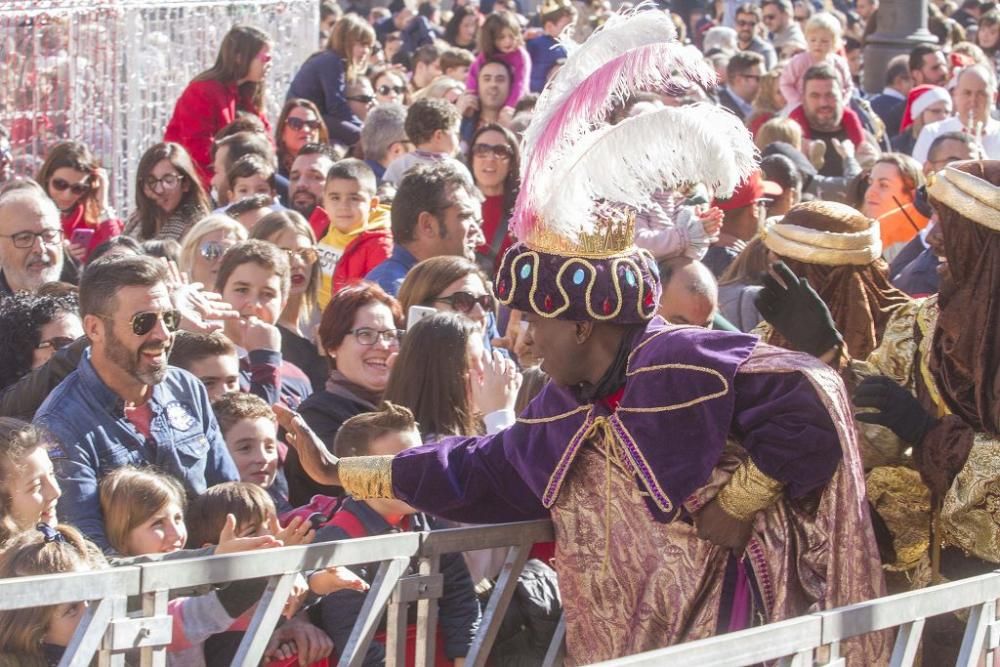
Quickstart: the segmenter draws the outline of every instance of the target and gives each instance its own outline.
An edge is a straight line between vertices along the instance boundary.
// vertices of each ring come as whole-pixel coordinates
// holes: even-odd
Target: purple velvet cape
[[[683,512],[682,502],[706,482],[720,458],[728,435],[736,437],[762,471],[786,485],[786,493],[795,498],[824,485],[831,478],[841,458],[840,442],[830,416],[807,378],[802,373],[738,373],[759,342],[756,336],[690,327],[675,327],[656,317],[638,340],[629,359],[626,385],[617,409],[613,411],[604,403],[580,404],[567,389],[549,383],[510,428],[492,436],[444,438],[435,443],[400,453],[392,462],[394,495],[421,510],[456,521],[487,523],[546,518],[577,452],[597,418],[606,418],[626,450],[638,483],[649,494],[647,505],[657,521],[670,522]]]

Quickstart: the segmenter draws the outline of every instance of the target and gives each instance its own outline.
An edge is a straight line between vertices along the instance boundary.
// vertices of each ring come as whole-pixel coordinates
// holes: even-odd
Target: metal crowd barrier
[[[237,554],[131,565],[97,572],[28,577],[0,581],[0,609],[7,610],[86,600],[90,602],[61,664],[88,666],[96,655],[98,665],[124,666],[126,654],[143,666],[164,666],[173,626],[166,607],[171,593],[244,579],[268,577],[269,582],[251,620],[233,665],[257,666],[281,613],[296,572],[334,565],[381,564],[338,667],[360,665],[375,632],[386,614],[386,665],[403,667],[408,604],[417,603],[417,667],[429,667],[434,661],[438,598],[442,595],[441,554],[504,547],[509,550],[466,662],[469,667],[484,667],[532,544],[553,539],[550,521],[530,522],[390,535]],[[958,581],[601,663],[601,667],[739,667],[770,661],[785,667],[844,666],[839,643],[866,633],[897,629],[890,665],[903,667],[914,663],[926,618],[968,609],[968,619],[957,665],[967,667],[992,663],[1000,646],[1000,623],[997,618],[997,601],[1000,597],[999,571]],[[561,665],[564,627],[561,622],[543,666]],[[128,613],[129,600],[141,600],[141,611]],[[417,574],[405,574],[415,558]]]
[[[600,667],[742,667],[772,660],[783,667],[809,667],[816,665],[843,667],[846,663],[840,653],[839,643],[844,640],[880,630],[898,629],[889,665],[893,667],[907,667],[914,664],[925,620],[930,617],[968,609],[969,613],[956,667],[971,667],[994,664],[1000,645],[1000,623],[997,618],[997,601],[1000,597],[1000,571],[923,589],[889,596],[850,606],[812,614],[785,621],[600,663]]]
[[[269,577],[268,585],[257,606],[232,665],[257,667],[278,620],[297,573],[329,566],[381,563],[351,636],[342,652],[339,667],[360,665],[383,615],[387,613],[386,665],[403,667],[408,605],[417,602],[417,667],[430,667],[434,660],[438,601],[444,589],[439,560],[442,554],[506,546],[509,551],[466,662],[467,667],[483,667],[533,543],[552,541],[552,526],[547,520],[522,523],[452,529],[423,533],[405,533],[235,554],[137,564],[95,572],[17,578],[0,582],[0,611],[85,600],[90,602],[60,666],[88,666],[96,655],[98,666],[124,667],[126,655],[138,655],[142,667],[166,666],[166,648],[171,639],[172,623],[166,608],[171,593],[244,579]],[[129,598],[141,600],[141,611],[128,613]],[[548,665],[559,659],[559,646],[550,649]],[[414,558],[417,562],[418,574],[405,575]]]

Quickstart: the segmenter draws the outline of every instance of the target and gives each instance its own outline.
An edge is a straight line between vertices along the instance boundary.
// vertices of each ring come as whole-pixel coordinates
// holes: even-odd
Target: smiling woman
[[[190,156],[180,144],[160,142],[154,145],[147,150],[138,164],[136,174],[136,208],[129,217],[125,227],[125,234],[141,240],[162,239],[182,240],[194,224],[209,212],[209,201]]]
[[[334,295],[324,312],[319,331],[320,342],[330,359],[331,370],[323,390],[315,392],[298,408],[301,415],[332,453],[334,438],[342,423],[354,415],[374,410],[380,401],[389,377],[388,359],[392,353],[398,351],[403,323],[402,312],[398,302],[377,286],[369,283],[360,283],[346,287]],[[310,478],[301,467],[297,455],[290,448],[286,462],[286,472],[289,484],[289,498],[293,506],[304,505],[315,494],[336,495],[337,488],[319,484]]]

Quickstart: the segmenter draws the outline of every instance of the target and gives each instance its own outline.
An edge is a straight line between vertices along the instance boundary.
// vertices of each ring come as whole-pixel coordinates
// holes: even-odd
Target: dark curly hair
[[[41,328],[62,313],[79,314],[78,300],[74,294],[50,295],[41,296],[26,292],[21,292],[0,300],[0,389],[11,385],[32,369],[33,352],[41,341]]]

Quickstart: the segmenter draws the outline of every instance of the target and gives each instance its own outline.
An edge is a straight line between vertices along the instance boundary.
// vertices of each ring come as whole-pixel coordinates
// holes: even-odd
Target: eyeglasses
[[[506,144],[500,144],[494,145],[482,143],[475,143],[472,150],[475,157],[487,157],[491,155],[497,160],[506,161],[510,160],[513,156],[513,150]]]
[[[202,257],[211,262],[219,261],[226,252],[227,252],[231,245],[215,241],[210,241],[201,244],[199,248],[199,252]]]
[[[89,180],[83,181],[76,183],[71,183],[61,178],[54,178],[50,183],[51,187],[59,192],[63,192],[68,189],[75,195],[81,195],[85,194],[91,190],[92,186]]]
[[[347,100],[365,104],[368,105],[372,105],[376,100],[375,95],[360,95],[350,96],[346,97]]]
[[[158,192],[161,187],[164,190],[172,190],[176,188],[183,179],[183,175],[176,173],[169,173],[158,179],[152,176],[147,177],[143,182],[144,187],[154,192]]]
[[[406,91],[406,86],[393,86],[386,84],[378,86],[377,91],[378,95],[386,96],[394,93],[398,95],[403,95]]]
[[[286,120],[286,125],[295,131],[299,131],[305,128],[311,131],[318,131],[321,125],[321,121],[317,120],[307,120],[296,117],[288,117]]]
[[[24,231],[9,235],[0,235],[1,238],[11,238],[14,247],[24,249],[33,247],[36,238],[40,238],[43,244],[52,245],[60,243],[63,239],[63,231],[60,229],[48,228],[38,232]]]
[[[314,264],[318,259],[318,252],[312,248],[304,248],[300,249],[283,249],[290,261],[297,257],[302,261],[308,265]]]
[[[36,347],[36,349],[42,349],[51,348],[55,351],[61,350],[73,343],[75,339],[70,337],[64,337],[61,336],[41,341]]]
[[[266,64],[272,61],[273,57],[270,53],[266,53],[262,51],[256,56],[258,60],[263,63]]]
[[[147,312],[139,313],[132,317],[130,321],[132,331],[135,336],[145,336],[155,327],[157,322],[162,319],[164,325],[169,332],[176,332],[180,325],[181,317],[180,311],[175,310],[159,312]]]
[[[380,340],[391,346],[400,343],[404,332],[398,329],[391,329],[379,331],[371,328],[363,327],[352,330],[348,333],[355,337],[359,344],[366,346],[370,346],[374,345]]]
[[[436,302],[442,302],[447,304],[460,313],[468,313],[472,311],[477,303],[486,312],[493,312],[495,305],[495,301],[493,296],[489,294],[484,294],[479,296],[475,296],[467,292],[459,291],[445,297],[440,297],[433,300]]]

